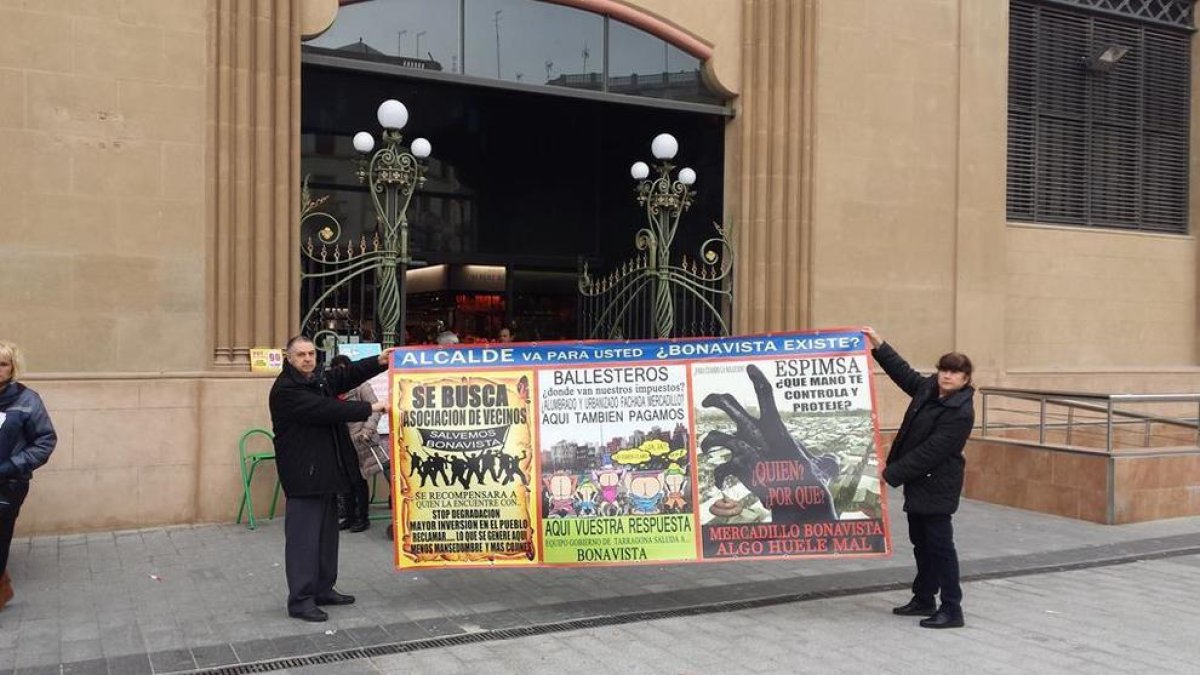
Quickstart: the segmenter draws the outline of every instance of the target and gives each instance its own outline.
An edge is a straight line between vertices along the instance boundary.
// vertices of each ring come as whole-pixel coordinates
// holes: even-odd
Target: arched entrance
[[[424,136],[433,142],[428,178],[409,211],[412,253],[422,266],[408,273],[407,333],[410,341],[425,342],[439,328],[450,328],[466,339],[493,339],[503,325],[513,327],[522,341],[579,337],[576,279],[581,259],[595,271],[618,263],[632,252],[634,234],[646,221],[634,198],[628,168],[634,160],[649,159],[649,140],[667,130],[680,139],[680,159],[700,174],[698,197],[676,244],[691,250],[711,235],[711,222],[723,221],[724,126],[729,112],[721,97],[704,83],[702,59],[659,37],[611,17],[577,8],[605,4],[580,0],[555,4],[525,0],[369,0],[343,5],[331,29],[302,47],[301,168],[313,193],[330,197],[323,207],[337,214],[349,242],[371,237],[376,224],[353,164],[352,134],[362,129],[376,131],[375,108],[386,97],[405,101],[410,113],[407,137]],[[333,328],[351,341],[372,330],[374,287],[368,279],[333,300]],[[302,303],[318,295],[319,288],[302,288]]]

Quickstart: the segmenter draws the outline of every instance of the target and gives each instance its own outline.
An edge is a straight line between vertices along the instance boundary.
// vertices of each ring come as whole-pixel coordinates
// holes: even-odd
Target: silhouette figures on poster
[[[420,488],[429,484],[435,487],[449,487],[457,484],[464,490],[489,484],[508,485],[519,479],[523,485],[529,481],[520,464],[520,458],[495,448],[473,453],[457,453],[447,456],[435,451],[424,456],[413,452],[408,477],[420,477]]]

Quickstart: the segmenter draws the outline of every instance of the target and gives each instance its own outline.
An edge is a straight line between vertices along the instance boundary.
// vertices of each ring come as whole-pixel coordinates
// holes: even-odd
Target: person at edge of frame
[[[350,470],[351,491],[346,495],[346,517],[339,522],[339,530],[348,530],[353,533],[363,532],[370,527],[369,514],[370,488],[369,479],[383,471],[383,465],[376,458],[371,449],[372,445],[378,447],[380,442],[376,427],[383,412],[374,411],[365,421],[353,421],[348,423],[348,430],[357,455],[357,471]],[[378,400],[370,383],[365,383],[338,397],[345,401],[363,401],[374,405]],[[331,359],[329,366],[333,369],[348,368],[352,362],[348,356],[340,354]]]
[[[288,616],[310,622],[326,621],[328,616],[321,606],[353,604],[355,597],[334,590],[338,569],[338,539],[337,494],[350,491],[350,477],[357,474],[357,457],[346,423],[365,420],[375,412],[384,412],[385,402],[340,401],[337,395],[350,391],[385,369],[391,350],[354,362],[345,369],[317,369],[316,346],[309,337],[295,336],[288,341],[283,368],[270,390],[269,401],[279,479],[287,499],[285,525],[285,570],[289,592],[287,602]]]
[[[22,505],[28,494],[33,471],[47,462],[57,444],[57,435],[41,398],[36,392],[18,381],[23,373],[23,359],[20,349],[13,343],[0,340],[0,610],[12,599],[14,592],[7,566],[14,529]]]
[[[912,398],[889,451],[883,475],[884,480],[894,488],[903,485],[904,503],[917,570],[912,586],[912,600],[892,611],[901,616],[922,616],[919,626],[927,628],[955,628],[964,626],[958,559],[953,537],[952,515],[957,510],[964,481],[965,459],[963,451],[974,424],[973,389],[971,385],[972,363],[966,355],[954,351],[939,357],[936,375],[923,376],[912,368],[872,327],[862,329],[872,346],[872,355],[896,385]],[[941,605],[935,602],[940,590]]]

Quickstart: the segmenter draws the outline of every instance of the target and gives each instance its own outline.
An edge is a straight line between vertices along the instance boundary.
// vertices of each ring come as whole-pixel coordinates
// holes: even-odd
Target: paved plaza
[[[1047,672],[1126,670],[1122,664],[1159,664],[1162,671],[1181,672],[1182,660],[1200,656],[1200,646],[1179,633],[1198,623],[1200,517],[1110,527],[965,500],[955,521],[967,592],[968,629],[934,634],[886,612],[904,599],[912,568],[897,492],[893,492],[895,557],[891,559],[809,560],[573,569],[392,571],[389,543],[379,521],[367,533],[342,535],[340,590],[357,595],[355,606],[331,608],[328,624],[307,624],[286,617],[281,519],[263,522],[255,532],[231,523],[14,540],[10,567],[18,595],[0,615],[0,673],[164,673],[216,669],[230,673],[309,668],[316,672],[471,671],[481,656],[499,672],[555,672],[580,654],[616,658],[625,671],[674,673],[883,669],[901,673],[935,653],[934,672],[960,671],[968,655],[979,654],[985,669],[1042,668]]]
[[[488,673],[505,674],[578,672],[580,662],[623,673],[698,675],[737,672],[760,673],[954,673],[1195,673],[1200,653],[1195,626],[1200,625],[1200,556],[1193,555],[1062,572],[979,581],[965,584],[968,626],[960,630],[929,631],[916,627],[916,620],[890,616],[888,608],[909,599],[905,592],[876,593],[777,605],[758,609],[649,621],[386,656],[324,666],[293,669],[289,673]]]

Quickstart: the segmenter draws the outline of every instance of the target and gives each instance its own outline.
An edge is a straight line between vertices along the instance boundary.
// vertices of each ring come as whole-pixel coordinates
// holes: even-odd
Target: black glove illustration
[[[701,442],[702,451],[707,452],[715,448],[725,448],[731,451],[731,458],[714,470],[715,485],[722,489],[728,476],[736,476],[772,513],[772,523],[796,523],[837,519],[828,485],[837,477],[839,470],[836,458],[826,455],[814,458],[801,443],[790,436],[779,415],[771,385],[761,371],[754,365],[747,365],[747,373],[753,383],[759,404],[760,418],[754,419],[731,394],[709,394],[702,402],[702,406],[721,409],[736,423],[736,432],[732,435],[719,431],[710,431]],[[754,478],[773,475],[768,467],[759,467],[764,462],[794,463],[800,468],[798,480],[778,482],[772,486]]]

